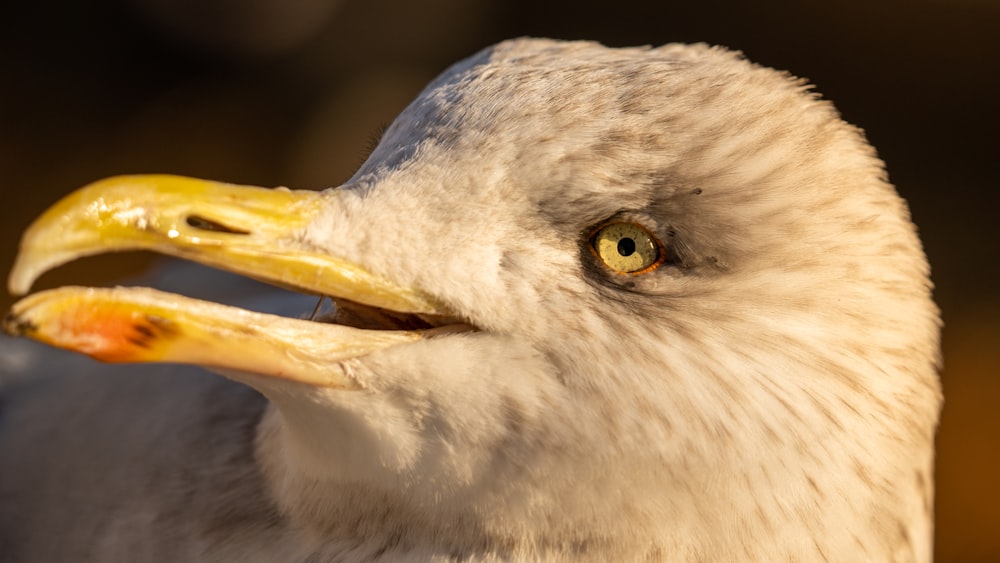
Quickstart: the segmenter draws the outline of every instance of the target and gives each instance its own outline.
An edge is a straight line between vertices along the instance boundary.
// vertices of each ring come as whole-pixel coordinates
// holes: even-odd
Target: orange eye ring
[[[616,221],[602,224],[594,230],[589,239],[591,252],[607,267],[619,275],[640,275],[653,271],[666,260],[667,252],[661,241],[643,226],[637,223]]]

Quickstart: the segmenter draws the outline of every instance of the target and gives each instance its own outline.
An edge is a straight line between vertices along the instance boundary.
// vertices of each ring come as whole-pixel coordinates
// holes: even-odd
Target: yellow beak
[[[271,283],[403,313],[442,315],[448,312],[416,289],[399,286],[355,264],[310,247],[302,236],[309,223],[339,196],[339,191],[317,192],[239,186],[181,177],[160,175],[115,177],[95,182],[67,196],[45,212],[27,229],[8,281],[10,292],[23,295],[44,271],[83,256],[116,251],[143,249],[185,258]],[[338,362],[423,337],[419,331],[389,331],[367,330],[266,315],[143,288],[96,289],[68,287],[32,295],[15,304],[4,322],[5,331],[83,353],[104,361],[190,363],[284,378],[315,385],[349,388],[353,384],[339,376]]]

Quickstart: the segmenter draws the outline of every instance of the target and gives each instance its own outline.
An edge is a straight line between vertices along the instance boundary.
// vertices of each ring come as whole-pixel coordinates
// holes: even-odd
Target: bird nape
[[[23,295],[42,272],[84,255],[147,248],[335,301],[334,313],[290,319],[141,287],[55,289],[25,297],[6,316],[5,331],[123,365],[94,368],[86,361],[37,362],[3,388],[0,434],[0,559],[12,561],[773,561],[778,560],[927,561],[931,558],[933,438],[941,399],[937,375],[939,322],[925,258],[907,210],[863,136],[797,78],[746,62],[738,53],[703,45],[611,49],[594,43],[520,39],[494,45],[444,71],[399,115],[365,164],[342,186],[322,192],[260,189],[171,176],[121,176],[97,182],[61,200],[28,228],[9,280],[11,292]]]

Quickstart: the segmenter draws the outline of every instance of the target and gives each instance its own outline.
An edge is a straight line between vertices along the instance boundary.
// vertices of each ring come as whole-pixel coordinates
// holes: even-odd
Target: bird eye
[[[595,231],[590,240],[592,251],[602,262],[617,273],[628,274],[641,274],[651,271],[664,262],[665,254],[662,243],[643,227],[635,223],[617,222],[602,225]]]

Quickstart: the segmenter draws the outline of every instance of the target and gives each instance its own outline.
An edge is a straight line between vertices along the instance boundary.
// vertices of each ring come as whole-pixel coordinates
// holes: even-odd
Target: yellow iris
[[[635,223],[617,222],[606,224],[599,228],[591,238],[591,245],[596,255],[610,268],[618,273],[639,274],[650,271],[662,263],[662,244],[645,228]]]

